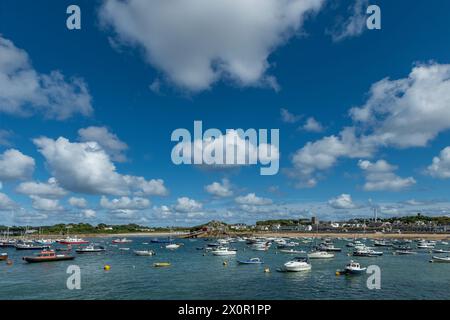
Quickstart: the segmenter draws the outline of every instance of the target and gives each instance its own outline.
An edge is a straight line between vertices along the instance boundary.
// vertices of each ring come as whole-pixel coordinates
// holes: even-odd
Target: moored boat
[[[373,257],[382,256],[383,254],[383,252],[379,251],[375,251],[371,249],[365,248],[363,249],[359,249],[353,252],[353,256],[369,257]]]
[[[0,253],[0,261],[3,261],[8,259],[8,254],[6,253]]]
[[[312,267],[307,258],[303,257],[296,257],[296,258],[290,261],[286,262],[283,266],[279,271],[286,272],[296,272],[307,271],[311,270]]]
[[[339,270],[335,273],[338,275],[343,275],[341,274],[350,275],[359,275],[364,273],[367,269],[366,267],[361,267],[361,265],[359,263],[352,260],[345,266],[344,270]]]
[[[163,267],[170,267],[171,265],[171,263],[165,262],[160,262],[158,263],[154,263],[153,266],[158,268]]]
[[[282,249],[278,251],[281,253],[290,254],[303,254],[306,252],[302,250],[288,249]]]
[[[31,243],[17,243],[15,246],[16,250],[43,250],[48,249],[51,247],[48,245],[39,245]]]
[[[450,250],[438,249],[433,249],[432,252],[435,253],[450,253]]]
[[[433,256],[431,261],[429,262],[435,262],[450,263],[450,256],[444,257]]]
[[[134,251],[135,255],[140,256],[151,256],[155,255],[155,252],[151,250],[136,250]]]
[[[63,254],[56,254],[55,251],[51,250],[43,250],[45,251],[41,251],[38,255],[32,256],[26,256],[22,258],[25,261],[29,263],[52,262],[57,261],[73,260],[76,257],[72,256]]]
[[[314,251],[308,254],[308,256],[309,259],[327,259],[334,258],[335,255],[331,253],[324,251]]]
[[[379,240],[374,242],[374,246],[383,247],[391,247],[392,245],[393,244],[383,240]]]
[[[237,260],[237,263],[240,264],[263,264],[263,261],[259,258],[250,258],[252,259],[244,260]]]
[[[67,238],[58,241],[60,244],[71,245],[89,244],[89,241],[85,240],[81,238],[75,237],[67,237]]]
[[[169,244],[165,246],[165,248],[171,250],[175,250],[179,248],[180,248],[180,244]]]
[[[223,256],[236,255],[236,250],[231,249],[227,247],[218,247],[212,251],[212,254],[216,256]]]
[[[102,246],[97,246],[97,247],[93,245],[89,245],[89,246],[79,248],[75,250],[78,253],[98,253],[106,251],[106,249]]]
[[[122,238],[120,239],[116,239],[112,240],[112,243],[115,244],[121,244],[130,243],[134,241],[126,238]]]

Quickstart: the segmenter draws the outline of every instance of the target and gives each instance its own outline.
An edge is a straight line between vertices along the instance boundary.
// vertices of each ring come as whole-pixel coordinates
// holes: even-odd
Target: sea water
[[[23,256],[36,254],[32,251],[17,251],[13,248],[1,248],[0,252],[8,252],[13,264],[8,266],[5,261],[0,262],[0,299],[195,299],[359,299],[450,299],[450,264],[429,262],[431,255],[429,251],[422,251],[415,255],[393,255],[390,248],[376,248],[385,252],[384,256],[372,258],[347,256],[354,249],[345,247],[346,241],[334,241],[335,246],[341,247],[344,251],[336,253],[335,258],[326,260],[311,260],[312,271],[293,273],[282,273],[275,270],[296,255],[279,253],[274,244],[267,252],[253,251],[244,242],[232,243],[231,247],[239,249],[237,255],[222,257],[213,255],[197,248],[206,246],[208,242],[203,239],[175,241],[185,244],[175,251],[165,250],[165,245],[149,243],[149,238],[133,237],[133,243],[111,246],[111,238],[90,239],[95,243],[106,246],[108,252],[96,254],[75,254],[77,259],[70,261],[30,264],[21,261]],[[351,259],[360,262],[362,266],[377,265],[381,271],[381,290],[372,290],[367,287],[368,273],[357,276],[336,276],[336,270],[344,268]],[[66,283],[69,276],[66,269],[71,265],[79,265],[81,272],[81,290],[68,290]],[[246,259],[259,256],[265,263],[261,265],[238,265],[237,259]],[[134,255],[133,250],[156,250],[156,256],[146,257]],[[170,262],[172,266],[164,268],[152,267],[155,262]],[[309,250],[309,245],[301,244],[298,249]],[[129,251],[118,250],[121,247],[130,247]],[[104,270],[105,264],[111,267],[109,271]],[[271,272],[264,272],[267,267]]]

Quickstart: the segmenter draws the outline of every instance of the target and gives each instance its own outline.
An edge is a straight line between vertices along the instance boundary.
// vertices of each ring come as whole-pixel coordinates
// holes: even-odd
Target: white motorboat
[[[169,244],[165,246],[165,248],[171,250],[175,250],[181,247],[180,246],[179,244]]]
[[[446,263],[450,263],[450,256],[444,257],[433,256],[431,262],[437,262]]]
[[[218,247],[212,251],[212,254],[216,256],[223,256],[236,255],[236,250],[233,250],[227,247]]]
[[[296,272],[307,271],[311,270],[312,267],[307,258],[302,257],[298,257],[290,261],[286,262],[280,270],[280,271],[289,272]]]
[[[375,251],[371,249],[367,248],[363,248],[365,249],[357,249],[357,250],[353,252],[353,256],[370,257],[382,256],[383,254],[383,252],[379,251]]]
[[[392,245],[392,244],[384,240],[379,240],[374,242],[374,246],[383,247],[391,247]]]
[[[361,267],[361,265],[359,263],[352,260],[351,260],[342,271],[339,271],[339,269],[336,273],[339,275],[341,274],[352,275],[356,275],[364,273],[367,269],[366,267]]]
[[[269,250],[270,246],[270,243],[266,242],[256,242],[251,245],[251,249],[257,251],[265,251]]]
[[[340,248],[335,247],[332,243],[327,242],[320,244],[317,249],[319,250],[318,251],[335,252],[339,252],[343,250]]]
[[[282,249],[278,251],[281,253],[290,254],[303,254],[306,252],[302,250],[288,249]]]
[[[438,249],[433,249],[432,252],[435,253],[450,253],[450,250]]]
[[[155,252],[151,250],[136,250],[134,251],[135,255],[140,256],[151,256],[155,255]]]
[[[106,251],[107,250],[103,247],[101,246],[95,247],[94,245],[90,245],[88,246],[79,248],[75,250],[78,253],[97,253]]]
[[[50,239],[38,239],[40,240],[35,240],[35,243],[42,245],[50,245],[55,243],[57,241]]]
[[[126,238],[122,238],[120,239],[116,239],[112,240],[112,243],[115,244],[121,244],[130,243],[134,241]]]
[[[334,258],[335,255],[331,253],[324,251],[314,251],[310,253],[308,253],[308,258],[311,259],[327,259]]]
[[[434,249],[435,246],[431,244],[418,244],[417,248],[420,249]]]

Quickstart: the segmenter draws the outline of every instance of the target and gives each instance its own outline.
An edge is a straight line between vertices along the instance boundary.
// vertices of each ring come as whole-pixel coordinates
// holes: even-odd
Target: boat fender
[[[109,266],[111,265],[105,265],[104,268],[105,271],[109,271],[111,267]]]

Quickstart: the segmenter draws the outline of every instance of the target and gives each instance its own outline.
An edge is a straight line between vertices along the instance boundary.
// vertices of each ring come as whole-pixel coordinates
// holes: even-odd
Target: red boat
[[[0,253],[0,261],[3,261],[8,259],[8,254],[6,253]]]
[[[68,237],[66,239],[62,240],[59,241],[60,244],[71,245],[87,244],[91,243],[90,242],[80,238],[74,237],[76,238],[72,238]]]
[[[72,260],[76,257],[72,256],[63,254],[59,254],[57,255],[54,250],[50,250],[46,251],[41,251],[38,255],[34,256],[29,256],[21,258],[26,262],[31,263],[48,262],[59,261]]]

